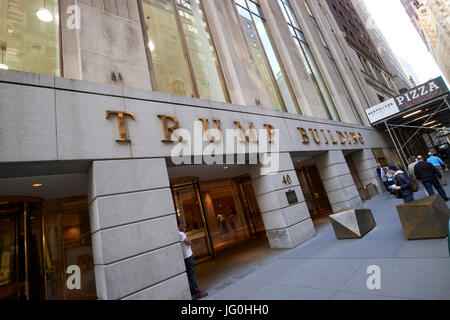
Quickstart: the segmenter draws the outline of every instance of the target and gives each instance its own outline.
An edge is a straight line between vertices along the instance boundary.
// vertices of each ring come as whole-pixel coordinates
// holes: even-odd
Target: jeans
[[[199,291],[198,284],[197,286],[196,280],[195,265],[193,256],[190,257],[185,259],[184,260],[186,268],[186,271],[189,282],[190,287],[191,295],[196,295]]]
[[[414,197],[412,193],[411,195],[403,197],[404,204],[405,203],[406,203],[414,201]]]
[[[446,201],[447,197],[446,193],[441,184],[436,176],[432,176],[432,177],[423,178],[422,181],[423,183],[425,188],[430,196],[434,195],[434,193],[433,186],[434,186],[442,198]]]

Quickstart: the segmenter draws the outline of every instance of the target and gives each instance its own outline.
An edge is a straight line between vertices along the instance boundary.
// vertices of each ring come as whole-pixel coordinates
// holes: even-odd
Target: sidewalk
[[[261,300],[342,299],[450,299],[450,260],[447,239],[414,240],[406,241],[395,206],[404,202],[400,199],[392,198],[385,193],[364,203],[364,207],[372,210],[377,226],[362,239],[337,240],[330,222],[319,227],[315,237],[297,248],[290,250],[277,251],[265,260],[259,260],[244,270],[235,273],[230,269],[227,274],[219,275],[214,284],[206,288],[209,292],[208,299],[241,300]],[[378,265],[381,270],[381,289],[369,290],[365,284],[370,275],[365,272],[370,265]],[[424,197],[423,188],[415,194],[415,200]],[[450,197],[450,185],[444,189]]]

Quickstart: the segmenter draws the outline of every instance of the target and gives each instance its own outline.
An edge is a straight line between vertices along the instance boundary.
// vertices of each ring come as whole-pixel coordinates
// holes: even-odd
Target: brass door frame
[[[247,195],[245,191],[244,184],[247,181],[252,179],[248,176],[242,176],[244,177],[239,177],[235,179],[239,189],[238,196],[241,203],[241,207],[245,202],[245,207],[247,212],[246,217],[247,215],[250,219],[253,230],[249,233],[251,233],[251,237],[253,237],[257,234],[257,230],[253,212],[250,202]],[[241,199],[243,195],[244,199]]]
[[[203,201],[201,194],[200,184],[197,177],[192,177],[188,178],[173,179],[170,184],[172,196],[173,201],[175,209],[176,209],[175,190],[184,188],[192,186],[193,189],[198,201],[200,209],[200,213],[201,217],[205,230],[208,248],[211,253],[211,258],[215,260],[216,256],[209,230],[209,228],[205,213]]]
[[[310,199],[313,204],[317,209],[310,213],[318,214],[322,214],[325,210],[326,209],[320,209],[320,205],[318,205],[318,198],[314,195],[320,195],[320,192],[315,192],[319,190],[315,190],[314,185],[309,181],[310,177],[307,170],[313,167],[318,167],[315,165],[306,165],[308,166],[303,166],[299,168],[296,168],[296,171],[297,175],[303,175],[308,186],[308,187],[310,194]],[[330,209],[330,213],[332,213],[332,209],[328,199],[329,208]],[[328,198],[328,197],[326,193],[326,191],[324,187],[323,188],[325,194],[324,195]],[[321,179],[320,182],[323,186],[323,183]],[[300,178],[299,176],[299,180],[300,182]]]
[[[25,294],[26,300],[30,300],[29,271],[29,241],[28,218],[31,222],[30,208],[30,203],[34,203],[40,205],[42,204],[43,200],[39,198],[35,197],[23,196],[0,196],[0,202],[10,202],[23,203],[23,221],[24,227],[23,231],[24,235],[24,249],[25,271]],[[16,272],[16,280],[17,296],[18,298],[20,293],[19,282],[19,256],[18,251],[19,247],[19,243],[18,239],[20,235],[20,218],[21,220],[20,213],[17,222],[17,227],[15,239]],[[46,279],[44,274],[44,290],[45,292]],[[42,251],[40,259],[44,259]],[[42,218],[42,212],[41,215]]]

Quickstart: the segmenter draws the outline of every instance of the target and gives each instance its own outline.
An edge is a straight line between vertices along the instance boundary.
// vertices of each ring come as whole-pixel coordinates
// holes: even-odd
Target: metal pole
[[[398,137],[396,131],[395,133],[395,129],[392,130],[394,136],[397,141],[397,142],[400,147],[399,149],[400,151],[399,155],[405,170],[407,170],[407,166],[405,166],[405,160],[407,163],[407,158],[404,152],[403,147]]]
[[[402,157],[401,157],[396,143],[393,137],[390,129],[386,121],[384,123],[393,143],[396,150],[399,155],[402,162],[403,163]]]
[[[430,118],[429,116],[425,122],[424,120],[424,124],[425,124],[440,110],[443,105],[443,102],[434,113],[430,115]],[[421,130],[420,128],[428,128],[423,126],[419,128],[406,142],[405,145]],[[447,101],[448,100],[444,101],[447,102]]]

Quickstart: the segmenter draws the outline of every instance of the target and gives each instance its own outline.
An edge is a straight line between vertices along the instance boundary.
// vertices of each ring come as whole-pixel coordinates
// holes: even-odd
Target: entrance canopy
[[[423,134],[431,135],[440,132],[444,135],[450,134],[450,110],[449,91],[442,77],[438,77],[414,88],[400,95],[366,110],[368,118],[372,125],[377,128],[388,132],[406,169],[407,163],[407,158],[415,154],[415,150],[423,146],[423,148],[430,148],[430,144],[425,144],[423,140]]]

